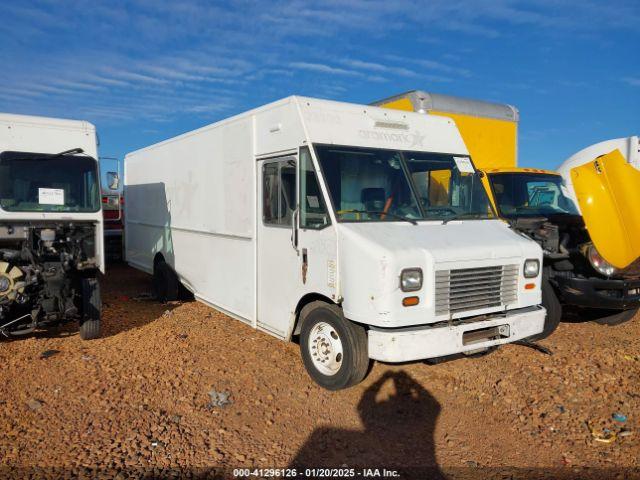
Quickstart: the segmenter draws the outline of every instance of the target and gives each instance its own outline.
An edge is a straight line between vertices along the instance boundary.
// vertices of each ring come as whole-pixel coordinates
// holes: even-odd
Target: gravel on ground
[[[427,472],[452,478],[513,478],[551,475],[560,478],[640,478],[640,318],[613,328],[589,322],[563,323],[552,337],[540,342],[554,353],[550,356],[521,345],[507,345],[487,355],[432,364],[421,362],[398,365],[374,364],[364,383],[344,391],[329,392],[315,385],[304,371],[298,345],[277,340],[198,302],[160,304],[150,299],[151,277],[123,265],[113,265],[103,280],[103,338],[82,342],[74,325],[0,343],[0,454],[4,475],[101,478],[137,476],[158,477],[208,471],[210,476],[228,478],[235,467],[345,467],[399,468],[425,479]]]

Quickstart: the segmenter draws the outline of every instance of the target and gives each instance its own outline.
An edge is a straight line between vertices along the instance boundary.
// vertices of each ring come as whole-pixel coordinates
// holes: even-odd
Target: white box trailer
[[[98,272],[104,271],[103,234],[96,129],[91,123],[80,121],[2,113],[0,117],[0,333],[7,336],[26,333],[64,321],[76,319],[80,322],[80,336],[85,339],[98,337],[100,330],[100,297]]]
[[[176,299],[179,281],[199,300],[254,327],[286,340],[299,335],[302,355],[307,371],[321,385],[332,390],[353,385],[364,377],[370,359],[398,362],[474,352],[541,333],[545,315],[541,302],[539,269],[542,255],[539,245],[511,231],[506,224],[495,218],[461,136],[451,119],[302,97],[290,97],[132,153],[125,158],[126,258],[130,265],[153,274],[157,292],[162,299]],[[432,175],[450,176],[450,195],[433,203],[429,191]]]

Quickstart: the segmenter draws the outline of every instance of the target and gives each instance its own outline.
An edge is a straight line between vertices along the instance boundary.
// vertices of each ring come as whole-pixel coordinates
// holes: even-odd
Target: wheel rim
[[[340,337],[334,327],[325,322],[318,322],[311,330],[309,337],[309,351],[310,357],[315,368],[324,375],[330,376],[334,375],[340,370],[343,360],[343,347]]]

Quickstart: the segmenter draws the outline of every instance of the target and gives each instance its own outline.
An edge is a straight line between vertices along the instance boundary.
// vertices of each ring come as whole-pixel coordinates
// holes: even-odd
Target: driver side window
[[[330,224],[330,220],[320,187],[316,173],[308,147],[302,147],[300,153],[300,227],[308,229],[322,229]]]

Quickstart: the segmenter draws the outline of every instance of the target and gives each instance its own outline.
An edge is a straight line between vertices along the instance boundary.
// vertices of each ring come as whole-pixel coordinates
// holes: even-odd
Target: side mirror
[[[106,176],[108,188],[112,190],[118,190],[120,183],[120,181],[119,176],[117,172],[107,172]]]

